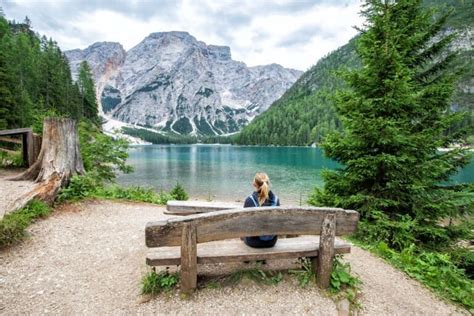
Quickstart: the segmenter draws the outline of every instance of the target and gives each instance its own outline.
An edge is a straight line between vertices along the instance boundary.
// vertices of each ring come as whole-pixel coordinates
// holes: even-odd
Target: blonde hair
[[[257,189],[257,191],[259,195],[258,201],[260,206],[268,199],[270,188],[270,182],[269,178],[267,174],[262,172],[258,172],[260,173],[256,173],[256,174],[253,181]]]

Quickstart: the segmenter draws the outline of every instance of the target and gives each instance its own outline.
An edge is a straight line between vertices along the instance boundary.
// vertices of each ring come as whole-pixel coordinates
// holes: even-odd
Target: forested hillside
[[[333,99],[335,92],[342,84],[342,80],[337,75],[337,71],[342,68],[351,68],[358,67],[360,63],[355,53],[357,37],[354,37],[350,42],[323,58],[309,70],[303,74],[297,82],[278,100],[274,102],[272,106],[234,137],[233,141],[239,144],[308,145],[319,142],[329,131],[340,128],[340,123],[334,110]],[[442,11],[452,8],[453,12],[447,22],[448,28],[445,32],[458,31],[458,37],[451,49],[460,51],[458,58],[453,64],[453,69],[462,69],[464,73],[460,76],[458,88],[452,99],[451,110],[456,111],[467,111],[467,116],[460,126],[473,125],[474,117],[474,70],[473,61],[472,38],[474,19],[474,1],[451,0],[447,1],[433,0],[426,0],[425,5],[431,7],[441,7]],[[459,129],[459,125],[452,128]]]
[[[48,115],[65,116],[77,119],[85,118],[98,122],[97,107],[93,82],[89,67],[85,63],[81,66],[81,70],[77,82],[73,82],[67,58],[52,39],[48,39],[39,35],[32,31],[28,17],[21,23],[5,20],[0,8],[0,129],[24,127],[37,125],[41,126],[42,118]]]

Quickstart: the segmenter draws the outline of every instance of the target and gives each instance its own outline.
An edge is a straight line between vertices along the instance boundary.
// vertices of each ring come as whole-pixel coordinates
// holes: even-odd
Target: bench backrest
[[[320,235],[324,219],[329,215],[335,216],[335,235],[337,236],[349,234],[356,231],[359,218],[359,212],[337,208],[313,207],[258,207],[256,208],[242,208],[218,211],[202,214],[193,215],[148,223],[145,230],[146,244],[149,247],[174,246],[182,245],[183,227],[192,225],[196,232],[196,239],[197,243],[249,236],[294,234],[303,235]]]

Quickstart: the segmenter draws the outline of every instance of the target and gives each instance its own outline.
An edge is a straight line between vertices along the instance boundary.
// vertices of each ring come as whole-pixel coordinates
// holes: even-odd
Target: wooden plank
[[[26,134],[27,143],[26,141],[27,153],[27,159],[26,161],[28,165],[28,167],[32,165],[33,164],[35,160],[34,153],[34,143],[33,134],[34,133],[30,132]]]
[[[165,214],[180,215],[186,215],[202,213],[231,209],[238,208],[242,206],[242,204],[233,203],[217,202],[195,201],[168,201],[167,204]]]
[[[191,223],[186,223],[183,228],[182,241],[180,252],[181,262],[181,288],[184,293],[190,293],[196,288],[197,282],[197,252],[196,231],[196,227]]]
[[[0,130],[0,136],[12,135],[16,135],[25,133],[32,132],[32,128],[30,127],[26,128],[11,129],[7,130]]]
[[[247,246],[240,240],[235,239],[229,240],[204,243],[197,245],[197,264],[205,264],[261,260],[282,259],[289,259],[303,257],[317,257],[319,253],[319,236],[302,236],[293,238],[283,238],[279,239],[274,247],[270,248],[252,248]],[[181,265],[181,260],[180,247],[160,247],[151,249],[146,258],[146,264],[153,266],[160,266]],[[335,253],[339,254],[350,253],[350,245],[338,239],[335,244]]]
[[[28,167],[29,166],[28,153],[28,143],[29,139],[31,141],[30,137],[27,135],[31,135],[31,133],[25,133],[23,134],[22,135],[22,147],[23,165],[24,165]]]
[[[325,289],[329,287],[331,276],[333,264],[333,259],[335,251],[334,248],[335,241],[336,221],[335,214],[328,214],[324,220],[322,226],[322,232],[320,238],[320,246],[319,253],[316,270],[317,282],[318,286]],[[313,265],[313,269],[315,268]]]
[[[248,236],[269,235],[319,235],[321,231],[321,225],[327,213],[336,213],[336,236],[348,234],[356,231],[359,215],[356,211],[333,208],[299,207],[287,207],[270,207],[246,208],[218,211],[182,217],[177,217],[166,220],[148,223],[145,230],[146,242],[147,247],[176,246],[181,244],[181,236],[184,223],[194,223],[197,228],[197,243]]]
[[[42,141],[42,137],[38,135],[34,134],[32,134],[32,150],[30,160],[31,158],[32,163],[30,163],[30,167],[38,158],[39,154],[41,150]]]
[[[13,143],[18,144],[22,144],[22,140],[13,138],[5,137],[0,137],[0,141],[5,142]]]

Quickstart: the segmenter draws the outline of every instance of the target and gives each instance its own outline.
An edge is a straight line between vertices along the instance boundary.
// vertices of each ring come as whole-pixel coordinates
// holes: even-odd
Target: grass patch
[[[227,286],[234,286],[246,279],[254,282],[258,284],[271,285],[275,285],[279,283],[283,280],[284,276],[284,271],[266,271],[261,269],[261,263],[257,261],[254,267],[239,269],[235,271],[228,275],[217,276],[209,277],[200,277],[198,284],[199,288],[213,289],[220,288]]]
[[[24,164],[23,160],[22,153],[21,151],[9,152],[0,151],[0,168],[15,168],[22,167]]]
[[[227,276],[207,280],[201,284],[201,288],[219,288],[228,285],[235,285],[245,279],[253,281],[259,284],[270,285],[276,285],[282,281],[287,274],[296,277],[300,287],[305,287],[316,284],[316,276],[311,267],[311,262],[309,258],[300,258],[301,269],[292,269],[287,271],[265,271],[261,269],[261,264],[257,262],[256,267],[245,269],[240,269]],[[333,271],[331,275],[331,281],[329,290],[330,294],[338,298],[346,297],[352,303],[358,306],[356,301],[359,288],[361,283],[360,279],[351,274],[350,265],[342,261],[341,256],[337,255],[334,260]]]
[[[179,183],[168,193],[163,191],[159,192],[154,191],[152,188],[146,188],[138,186],[130,187],[122,187],[117,185],[105,186],[94,176],[89,174],[82,176],[73,176],[68,187],[61,190],[58,199],[59,202],[70,201],[74,202],[88,198],[113,199],[145,202],[162,205],[166,204],[168,200],[172,200],[176,199],[180,200],[184,200],[188,198],[188,196],[184,189]]]
[[[33,200],[24,208],[15,212],[5,215],[3,219],[0,222],[0,249],[6,248],[23,239],[26,235],[26,229],[35,219],[47,216],[52,210],[44,203],[39,201]]]
[[[141,283],[141,294],[154,295],[164,292],[169,292],[176,287],[179,281],[179,273],[171,273],[167,270],[156,273],[156,271],[153,267],[153,270],[148,273],[142,278]]]
[[[359,290],[359,287],[362,282],[359,278],[352,275],[349,263],[343,263],[341,255],[336,255],[333,262],[333,270],[331,276],[329,291],[332,295],[338,298],[347,298],[352,303],[358,306],[356,301]],[[300,286],[303,287],[316,283],[316,276],[311,267],[311,262],[309,258],[300,258],[301,265],[301,269],[293,270],[289,270],[289,273],[295,276]]]
[[[383,242],[376,244],[368,244],[354,238],[350,238],[354,243],[364,248],[381,257],[394,266],[420,282],[432,290],[441,297],[450,300],[463,306],[468,309],[471,314],[474,314],[474,282],[468,278],[464,270],[456,266],[449,254],[419,249],[413,244],[400,252],[389,248],[387,244]]]
[[[153,189],[136,186],[134,187],[123,187],[115,185],[110,187],[98,189],[93,196],[93,197],[105,199],[115,199],[133,201],[137,201],[150,203],[162,205],[166,204],[168,200],[175,199],[172,195],[167,193],[163,191],[159,192],[155,192]]]
[[[301,265],[301,269],[291,270],[289,270],[289,273],[295,276],[301,288],[302,287],[306,287],[308,284],[317,282],[316,281],[316,276],[312,269],[311,264],[311,262],[309,258],[300,258],[299,260]]]
[[[259,284],[271,285],[275,285],[279,283],[283,280],[283,273],[280,271],[265,271],[261,269],[261,264],[257,262],[256,266],[252,268],[244,269],[240,269],[225,277],[220,280],[223,285],[233,285],[237,284],[243,280],[246,279],[253,281]]]

